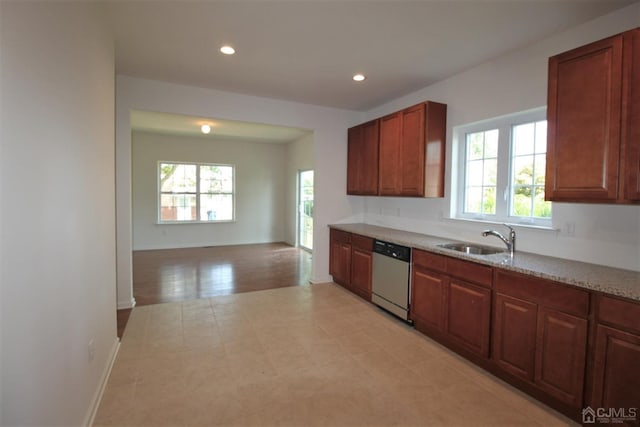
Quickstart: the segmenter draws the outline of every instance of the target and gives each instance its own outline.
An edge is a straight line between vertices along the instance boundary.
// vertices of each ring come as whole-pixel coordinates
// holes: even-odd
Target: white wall
[[[118,76],[116,84],[116,161],[118,306],[122,308],[130,306],[136,302],[132,299],[131,280],[132,223],[131,212],[131,141],[130,110],[154,111],[287,126],[308,129],[314,132],[315,192],[316,207],[315,212],[314,252],[312,274],[312,281],[325,281],[329,279],[328,270],[329,244],[327,225],[341,219],[347,219],[354,215],[354,207],[346,195],[346,130],[348,126],[361,120],[363,115],[357,112],[237,94],[123,76]],[[363,217],[356,211],[356,220]]]
[[[2,197],[1,240],[1,389],[0,424],[8,426],[23,425],[79,425],[87,423],[105,373],[116,348],[114,136],[114,69],[113,40],[102,21],[99,7],[90,3],[0,2],[1,93],[0,136],[2,147],[0,178]],[[95,357],[89,362],[88,344],[91,339],[95,345]]]
[[[285,224],[285,242],[294,246],[298,244],[298,203],[298,184],[297,186],[298,173],[303,170],[310,170],[314,169],[314,137],[312,133],[286,145],[287,147],[286,199]]]
[[[526,110],[546,105],[548,57],[581,45],[636,27],[640,25],[640,2],[542,41],[522,50],[506,55],[386,104],[366,113],[368,120],[426,100],[438,101],[448,104],[446,194],[444,199],[421,200],[397,198],[379,198],[349,197],[362,203],[366,222],[422,232],[445,237],[500,245],[499,241],[488,241],[479,235],[488,225],[441,219],[448,216],[451,193],[451,169],[452,147],[456,142],[452,140],[453,127],[494,117]],[[560,232],[545,231],[523,228],[518,229],[518,249],[525,251],[630,269],[640,270],[640,206],[624,206],[553,203],[553,224]],[[570,236],[566,232],[569,222],[575,225],[575,236]]]
[[[132,166],[133,250],[194,247],[275,242],[285,241],[287,148],[288,144],[266,143],[170,135],[141,132],[134,132],[132,136]],[[232,222],[201,224],[157,224],[157,170],[159,161],[170,161],[230,164],[235,166],[236,220]]]

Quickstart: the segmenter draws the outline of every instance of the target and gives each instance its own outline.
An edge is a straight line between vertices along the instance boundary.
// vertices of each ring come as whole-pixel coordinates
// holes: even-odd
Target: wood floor
[[[282,243],[265,244],[140,251],[133,251],[133,293],[137,306],[190,300],[239,293],[293,286],[308,283],[311,275],[311,253]],[[118,310],[119,333],[121,337],[129,312],[124,310]]]

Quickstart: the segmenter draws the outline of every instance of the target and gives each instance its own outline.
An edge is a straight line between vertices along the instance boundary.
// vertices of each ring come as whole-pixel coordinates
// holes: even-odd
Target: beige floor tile
[[[379,309],[334,284],[317,284],[137,308],[133,310],[94,425],[253,426],[538,426],[571,424],[569,420],[495,378]]]

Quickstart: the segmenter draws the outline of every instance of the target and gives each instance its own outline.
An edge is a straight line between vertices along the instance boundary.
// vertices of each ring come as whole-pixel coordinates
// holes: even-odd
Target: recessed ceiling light
[[[201,132],[204,134],[209,134],[211,131],[211,126],[207,124],[203,124],[201,127]]]
[[[220,47],[220,52],[221,52],[226,55],[232,55],[235,53],[235,49],[232,47],[228,45],[227,45]]]
[[[353,80],[359,82],[364,81],[366,78],[366,76],[362,74],[358,73],[360,74],[356,74],[353,76]]]

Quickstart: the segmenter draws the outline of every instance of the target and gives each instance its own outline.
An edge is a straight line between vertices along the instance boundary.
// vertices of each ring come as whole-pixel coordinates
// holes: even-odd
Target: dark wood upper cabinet
[[[547,119],[548,124],[546,179],[545,193],[547,200],[584,202],[625,203],[640,199],[634,191],[640,187],[637,177],[640,166],[637,153],[639,143],[637,126],[638,116],[637,95],[638,53],[637,30],[628,32],[589,44],[549,58]],[[629,160],[626,153],[632,154],[635,159]]]
[[[626,200],[635,202],[640,201],[640,28],[624,33],[623,72],[623,95],[622,138],[621,157],[623,161],[623,193]]]
[[[347,194],[416,197],[444,197],[444,180],[446,129],[446,105],[428,101],[388,115],[381,118],[349,129],[348,138]]]
[[[400,193],[400,176],[399,172],[401,167],[401,153],[399,149],[401,145],[402,127],[402,115],[400,111],[380,119],[380,134],[379,157],[379,195],[396,195]]]
[[[347,194],[356,195],[376,195],[378,192],[379,120],[375,120],[353,127],[348,130],[348,156],[347,179]]]

